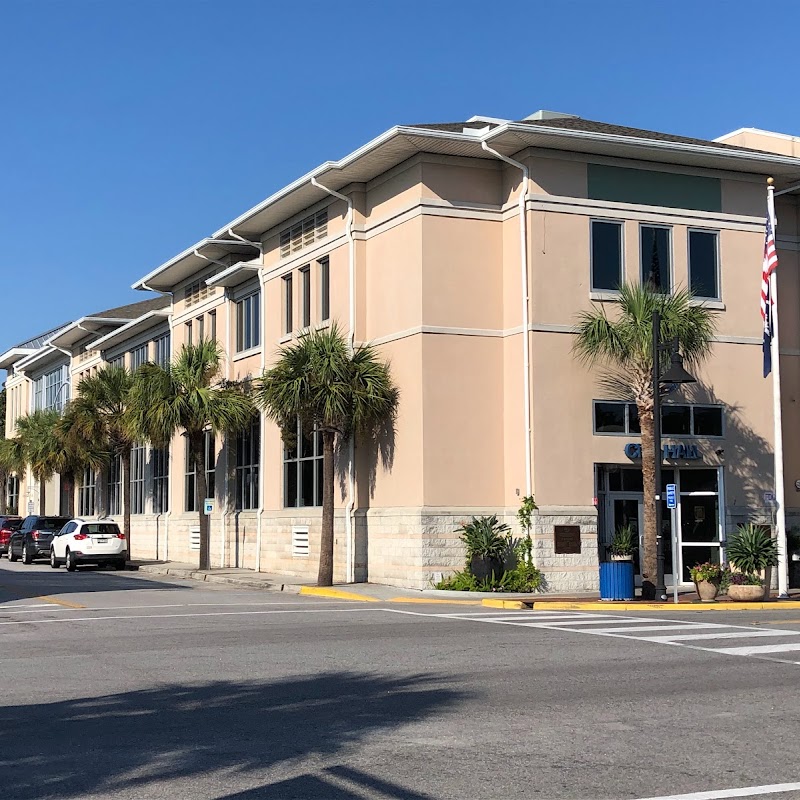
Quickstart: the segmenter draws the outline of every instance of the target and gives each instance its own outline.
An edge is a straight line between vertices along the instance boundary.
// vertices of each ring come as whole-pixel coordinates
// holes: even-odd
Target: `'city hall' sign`
[[[697,444],[664,444],[662,450],[662,458],[665,460],[698,460],[702,458]],[[642,456],[642,448],[640,443],[629,443],[625,445],[624,452],[627,457],[632,460],[639,460]]]

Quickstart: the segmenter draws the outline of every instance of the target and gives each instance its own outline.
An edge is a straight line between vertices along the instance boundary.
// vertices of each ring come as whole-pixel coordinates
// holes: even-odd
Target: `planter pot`
[[[471,559],[470,566],[470,572],[479,580],[483,580],[490,577],[493,573],[498,580],[504,572],[503,564],[501,560],[494,558],[488,558],[476,556]]]
[[[757,585],[739,585],[731,584],[728,589],[728,596],[731,600],[741,602],[757,602],[763,600],[764,596],[764,587]]]
[[[600,600],[631,600],[635,598],[634,579],[634,566],[631,559],[615,561],[600,563]]]
[[[611,561],[616,562],[633,562],[633,555],[611,555]]]
[[[700,599],[703,602],[714,602],[719,592],[719,582],[713,582],[705,580],[695,582],[696,589]]]

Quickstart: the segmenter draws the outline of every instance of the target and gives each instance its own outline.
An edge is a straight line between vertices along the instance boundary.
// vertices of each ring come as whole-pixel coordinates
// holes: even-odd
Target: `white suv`
[[[117,524],[111,519],[104,519],[97,521],[88,521],[81,519],[71,519],[53,538],[50,550],[50,566],[56,570],[63,562],[68,571],[74,571],[78,564],[113,564],[118,571],[126,567],[126,545],[125,534],[121,532]]]

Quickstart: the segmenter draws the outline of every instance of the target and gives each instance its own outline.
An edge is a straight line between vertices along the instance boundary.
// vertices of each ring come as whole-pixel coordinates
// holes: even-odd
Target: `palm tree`
[[[182,431],[187,437],[195,471],[196,500],[200,526],[200,569],[209,569],[209,519],[202,508],[208,490],[204,462],[204,436],[207,428],[216,433],[232,434],[244,429],[253,418],[254,410],[251,398],[241,385],[219,380],[224,353],[216,341],[202,340],[196,345],[184,345],[168,368],[149,362],[139,367],[134,377],[127,417],[134,438],[150,441],[156,447],[166,447],[177,432]]]
[[[17,428],[25,463],[30,466],[33,477],[39,484],[39,514],[43,516],[46,512],[46,484],[58,470],[61,463],[58,453],[55,429],[60,415],[56,409],[41,409],[17,419]]]
[[[660,341],[677,340],[681,352],[688,365],[697,367],[710,354],[715,327],[714,313],[701,304],[694,302],[690,292],[681,289],[669,295],[659,293],[649,284],[625,284],[620,289],[618,298],[612,306],[616,313],[610,319],[605,307],[595,306],[579,315],[574,352],[580,361],[591,366],[600,365],[605,368],[600,384],[624,399],[633,400],[637,406],[641,429],[644,502],[644,550],[642,562],[643,583],[653,584],[657,571],[657,536],[655,520],[655,475],[653,390],[652,381],[653,354],[652,318],[655,311],[661,314]]]
[[[130,482],[131,452],[135,439],[131,432],[127,417],[127,412],[133,380],[132,374],[123,367],[105,366],[93,375],[83,378],[79,384],[76,398],[70,403],[69,414],[75,434],[85,441],[96,442],[99,448],[105,451],[110,458],[119,458],[122,465],[122,495],[123,529],[126,539],[129,556],[131,547],[130,500]]]
[[[7,482],[9,475],[15,473],[19,476],[26,469],[26,462],[22,442],[19,437],[6,438],[0,436],[0,475],[2,479],[2,487],[0,487],[0,514],[7,514]]]
[[[256,401],[281,428],[284,440],[290,444],[299,418],[301,431],[321,431],[323,444],[323,505],[318,586],[330,586],[333,582],[334,447],[337,438],[346,439],[353,434],[372,435],[384,424],[394,420],[400,393],[392,381],[389,366],[380,360],[376,349],[369,345],[361,346],[352,351],[335,323],[329,328],[310,332],[295,343],[281,349],[278,363],[264,374],[256,387]]]

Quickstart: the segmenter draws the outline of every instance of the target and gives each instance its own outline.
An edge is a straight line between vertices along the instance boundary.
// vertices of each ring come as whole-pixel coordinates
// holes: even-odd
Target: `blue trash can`
[[[615,561],[600,563],[600,600],[631,600],[635,598],[634,568],[633,561]]]

